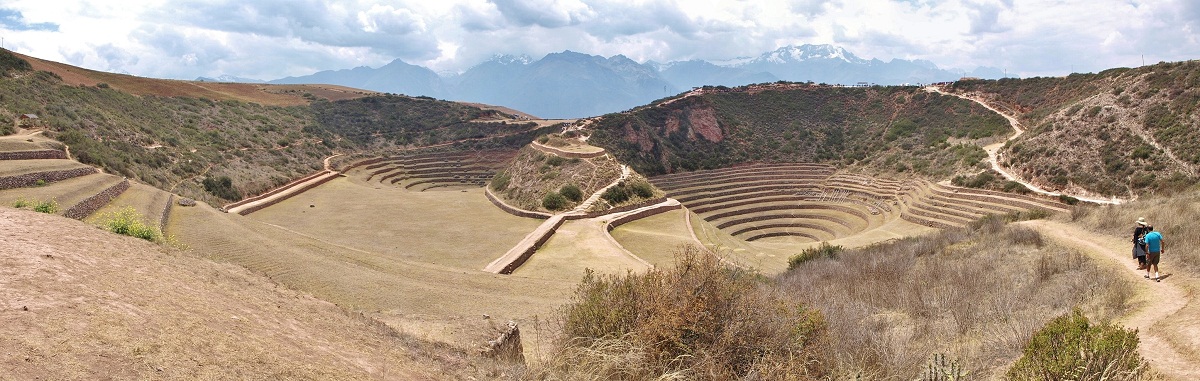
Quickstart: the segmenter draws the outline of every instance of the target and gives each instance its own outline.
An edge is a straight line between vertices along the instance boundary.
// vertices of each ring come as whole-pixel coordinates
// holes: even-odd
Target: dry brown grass
[[[1102,322],[1121,315],[1132,292],[1117,276],[1098,269],[1084,255],[1045,243],[1038,232],[1022,226],[1006,226],[1000,218],[989,218],[971,228],[946,231],[939,234],[846,251],[834,259],[819,259],[808,261],[780,277],[781,287],[798,300],[825,313],[831,336],[830,360],[842,375],[879,379],[911,379],[919,377],[931,355],[942,353],[962,364],[972,377],[987,378],[997,377],[1018,357],[1030,336],[1048,320],[1077,306]]]
[[[479,376],[466,362],[475,362],[470,354],[414,339],[367,318],[301,292],[292,291],[236,266],[195,258],[138,239],[111,234],[78,221],[31,212],[0,208],[0,226],[6,233],[0,239],[0,379],[324,379],[430,379]]]
[[[523,377],[529,379],[615,380],[675,379],[704,380],[756,379],[787,380],[820,379],[824,374],[821,351],[824,346],[824,323],[819,312],[786,301],[756,273],[726,267],[714,254],[690,245],[678,252],[675,265],[669,270],[652,270],[642,274],[600,276],[589,273],[580,284],[571,300],[561,313],[558,346],[550,361],[533,366]]]

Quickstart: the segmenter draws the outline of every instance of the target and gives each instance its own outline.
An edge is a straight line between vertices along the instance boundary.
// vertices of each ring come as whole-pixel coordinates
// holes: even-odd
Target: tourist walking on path
[[[1145,234],[1150,231],[1150,227],[1144,217],[1139,217],[1136,222],[1132,240],[1134,245],[1133,250],[1134,259],[1136,259],[1138,263],[1137,270],[1147,269],[1146,258],[1146,250],[1144,238]]]
[[[1154,231],[1151,225],[1150,230],[1145,237],[1147,249],[1147,272],[1145,277],[1153,280],[1157,282],[1162,280],[1159,274],[1159,263],[1161,258],[1161,254],[1165,252],[1165,242],[1161,233]],[[1153,272],[1153,278],[1151,278],[1151,272]]]

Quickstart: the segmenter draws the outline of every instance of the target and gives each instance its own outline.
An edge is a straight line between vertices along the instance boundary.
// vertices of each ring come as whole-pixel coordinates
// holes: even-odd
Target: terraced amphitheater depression
[[[85,247],[72,251],[54,242],[52,230],[9,237],[0,284],[0,324],[29,332],[6,331],[0,376],[67,378],[101,373],[123,378],[509,379],[644,378],[649,374],[721,379],[810,371],[829,379],[863,371],[867,378],[908,378],[926,371],[963,371],[936,357],[951,352],[972,374],[998,378],[1021,354],[1031,335],[1056,316],[1074,313],[1139,330],[1153,350],[1172,351],[1167,360],[1150,356],[1138,371],[1180,380],[1195,375],[1194,341],[1165,334],[1190,328],[1160,323],[1170,316],[1194,319],[1190,299],[1183,297],[1169,314],[1151,318],[1130,311],[1160,306],[1145,300],[1140,274],[1117,267],[1117,225],[1104,217],[1132,213],[1122,205],[1098,206],[1088,200],[1137,203],[1137,197],[1099,190],[1081,182],[1047,183],[1044,174],[1004,155],[1048,127],[1012,134],[1022,116],[999,115],[990,104],[1008,102],[1001,91],[988,97],[954,95],[960,85],[846,88],[800,83],[698,89],[620,113],[576,120],[537,120],[486,106],[334,88],[245,85],[236,91],[188,87],[194,94],[161,94],[138,78],[83,71],[17,55],[34,65],[2,80],[42,97],[49,106],[5,103],[3,111],[37,107],[42,125],[13,124],[0,139],[0,199],[10,228],[56,226]],[[97,126],[58,113],[70,99],[59,92],[101,104],[107,98],[171,109],[161,130],[126,122]],[[693,350],[710,327],[741,349],[774,339],[800,346],[777,353],[761,348],[745,366],[711,365],[722,356]],[[612,358],[652,358],[651,346],[673,359],[667,368],[623,368]],[[1169,270],[1168,287],[1178,296],[1195,286],[1187,270]],[[791,324],[772,335],[804,333],[812,337],[780,339],[759,331],[776,314]],[[577,335],[591,325],[651,324],[590,338]],[[47,276],[89,284],[86,297],[48,286]],[[99,120],[104,107],[87,105],[70,115]],[[205,312],[154,295],[179,295],[176,287]],[[1161,213],[1169,237],[1192,234]],[[715,302],[723,292],[747,292],[726,305]],[[147,334],[125,329],[144,321],[153,321]],[[58,351],[76,358],[56,369]],[[91,86],[85,78],[106,78],[106,87]],[[1104,248],[1085,246],[1080,236],[1104,243]],[[169,272],[179,285],[146,270]],[[1021,183],[1055,191],[1032,192]]]

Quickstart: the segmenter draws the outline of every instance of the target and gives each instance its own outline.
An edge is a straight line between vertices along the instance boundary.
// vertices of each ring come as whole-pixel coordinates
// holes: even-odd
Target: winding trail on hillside
[[[1135,269],[1131,253],[1132,245],[1122,238],[1095,233],[1067,223],[1044,220],[1034,220],[1019,223],[1034,228],[1048,239],[1061,245],[1073,248],[1097,260],[1098,264],[1119,275],[1125,280],[1134,283],[1134,294],[1132,301],[1136,308],[1117,321],[1121,325],[1139,331],[1139,352],[1150,363],[1152,370],[1176,380],[1200,380],[1200,355],[1193,349],[1200,346],[1200,326],[1194,324],[1200,317],[1195,314],[1197,307],[1193,302],[1192,296],[1198,288],[1197,280],[1187,274],[1175,273],[1169,249],[1164,255],[1162,275],[1170,275],[1161,282],[1153,282],[1143,278],[1145,271]]]
[[[1036,193],[1054,197],[1065,195],[1083,201],[1100,204],[1120,204],[1126,201],[1116,197],[1107,199],[1048,191],[1020,178],[1014,173],[999,164],[998,155],[999,151],[1007,141],[1011,141],[1022,135],[1025,131],[1016,117],[1000,111],[982,100],[977,98],[945,91],[936,86],[929,86],[924,89],[929,92],[956,97],[974,102],[1001,116],[1007,120],[1015,132],[1004,141],[982,147],[988,153],[988,160],[992,169],[999,173],[1008,180],[1018,182]]]

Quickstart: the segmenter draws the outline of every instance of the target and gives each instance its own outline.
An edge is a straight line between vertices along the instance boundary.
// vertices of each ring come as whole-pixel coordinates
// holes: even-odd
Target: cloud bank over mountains
[[[527,56],[498,55],[460,74],[440,76],[431,69],[406,63],[398,59],[378,68],[362,67],[351,69],[321,71],[311,75],[278,79],[271,83],[296,84],[327,83],[385,92],[507,106],[536,115],[549,118],[578,118],[620,111],[701,86],[736,86],[754,83],[785,81],[853,85],[861,83],[885,85],[915,84],[955,80],[967,72],[941,69],[929,61],[895,59],[887,61],[862,59],[847,50],[829,45],[787,46],[758,56],[718,64],[701,60],[661,63],[638,63],[623,55],[605,57],[569,51],[549,54],[537,61]],[[973,71],[973,75],[988,78],[1000,77],[1001,69],[981,68]]]
[[[927,61],[942,67],[998,67],[1018,76],[1055,75],[1140,65],[1144,54],[1147,63],[1191,59],[1200,56],[1200,3],[1189,0],[1102,0],[1083,2],[1028,0],[778,0],[750,1],[692,0],[645,1],[641,0],[356,0],[331,2],[320,0],[131,0],[123,2],[15,0],[0,5],[0,31],[5,47],[19,52],[93,69],[162,78],[190,79],[202,76],[233,75],[246,78],[277,78],[310,74],[327,69],[385,65],[397,58],[443,73],[461,73],[498,53],[539,57],[568,50],[610,57],[621,54],[636,62],[724,61],[794,45],[827,44],[843,47],[865,59]]]

